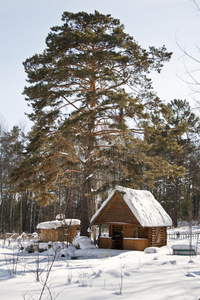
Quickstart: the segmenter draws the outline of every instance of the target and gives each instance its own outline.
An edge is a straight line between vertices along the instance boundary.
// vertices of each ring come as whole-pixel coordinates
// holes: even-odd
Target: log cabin
[[[47,242],[52,241],[52,242],[59,241],[65,241],[71,243],[76,236],[77,235],[77,231],[80,227],[80,220],[76,219],[65,219],[65,215],[56,215],[56,220],[45,222],[40,223],[37,225],[37,229],[40,230],[41,234],[41,239],[43,242]]]
[[[108,197],[94,215],[91,220],[91,225],[99,225],[99,235],[98,244],[99,248],[121,249],[142,251],[148,247],[160,247],[167,244],[167,227],[172,225],[172,221],[170,217],[166,212],[158,201],[154,197],[151,192],[144,190],[136,190],[119,186],[117,186],[108,196]],[[109,234],[104,236],[101,235],[101,228],[103,225],[107,225],[109,229]]]

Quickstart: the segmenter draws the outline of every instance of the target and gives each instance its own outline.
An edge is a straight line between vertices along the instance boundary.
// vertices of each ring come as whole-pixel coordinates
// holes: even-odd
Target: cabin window
[[[110,233],[110,228],[109,227],[111,226],[107,225],[99,225],[99,236],[111,236]]]

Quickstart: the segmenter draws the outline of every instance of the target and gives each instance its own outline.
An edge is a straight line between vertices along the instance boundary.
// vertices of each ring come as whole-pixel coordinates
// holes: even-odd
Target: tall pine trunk
[[[94,149],[94,144],[93,140],[92,131],[94,127],[94,123],[91,115],[91,120],[89,124],[89,128],[90,132],[88,140],[88,146],[85,155],[85,161],[86,161],[84,170],[83,187],[82,202],[81,223],[81,235],[86,236],[87,236],[87,230],[90,224],[90,213],[92,202],[92,194],[91,196],[92,190],[92,182],[91,178],[93,177],[92,170],[93,172],[92,163],[92,156],[91,156]]]
[[[179,182],[177,177],[175,180],[174,195],[173,211],[173,223],[174,227],[177,227],[178,225],[178,194]]]
[[[89,225],[89,214],[88,203],[88,199],[86,189],[83,190],[82,202],[81,207],[82,205],[81,218],[81,233],[80,231],[81,236],[87,236],[87,232]]]
[[[9,196],[9,204],[10,202],[9,209],[9,231],[12,232],[13,228],[13,201],[11,193]]]
[[[5,228],[3,227],[5,227],[4,224],[4,206],[5,198],[4,200],[3,186],[1,182],[1,207],[0,205],[1,209],[1,213],[0,224],[0,230],[4,233]]]

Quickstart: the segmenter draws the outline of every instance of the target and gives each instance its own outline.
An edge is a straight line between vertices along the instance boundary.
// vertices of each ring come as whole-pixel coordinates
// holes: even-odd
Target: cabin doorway
[[[112,228],[112,239],[113,247],[111,248],[116,249],[123,249],[123,225],[113,225]]]

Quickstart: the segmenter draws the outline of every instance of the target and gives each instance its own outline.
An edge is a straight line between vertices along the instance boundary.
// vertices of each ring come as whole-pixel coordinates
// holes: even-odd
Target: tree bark
[[[174,227],[177,227],[178,225],[178,178],[176,178],[175,181],[174,196],[173,214],[173,223]]]

